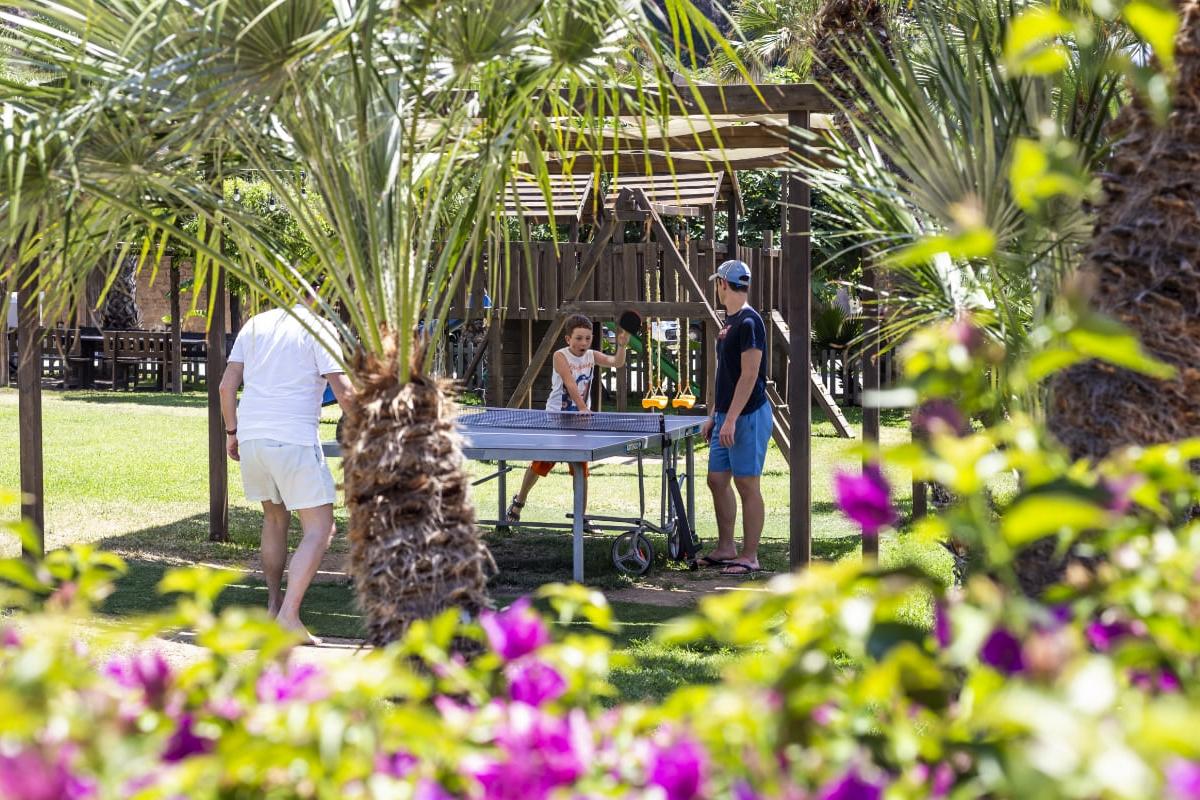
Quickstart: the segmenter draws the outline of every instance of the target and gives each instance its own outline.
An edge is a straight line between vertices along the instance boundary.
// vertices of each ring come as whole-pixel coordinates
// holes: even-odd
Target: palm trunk
[[[394,338],[383,357],[361,356],[356,371],[361,380],[355,406],[348,415],[345,427],[345,493],[350,515],[351,569],[366,622],[368,643],[379,646],[400,639],[413,621],[432,617],[453,606],[472,616],[488,605],[486,589],[487,571],[496,569],[490,554],[478,535],[454,419],[456,409],[448,382],[421,374],[420,354],[407,383],[400,383]]]
[[[1134,330],[1149,353],[1179,370],[1173,380],[1158,380],[1095,361],[1073,366],[1054,380],[1047,426],[1075,458],[1101,459],[1128,445],[1151,445],[1200,436],[1200,255],[1200,49],[1200,0],[1185,0],[1177,5],[1183,22],[1176,40],[1177,77],[1174,109],[1165,126],[1158,126],[1144,107],[1134,102],[1114,122],[1115,150],[1103,181],[1105,199],[1097,211],[1097,225],[1080,274],[1092,291],[1092,306]],[[1041,541],[1020,555],[1018,569],[1024,590],[1035,596],[1060,579],[1066,566],[1049,543]]]
[[[1152,445],[1200,435],[1200,247],[1200,43],[1200,1],[1186,0],[1178,4],[1183,24],[1175,42],[1178,73],[1174,109],[1165,125],[1157,126],[1147,110],[1136,102],[1125,109],[1114,123],[1116,146],[1103,182],[1106,197],[1098,209],[1095,234],[1080,273],[1092,291],[1092,306],[1134,330],[1149,353],[1178,369],[1174,380],[1158,380],[1094,361],[1072,367],[1054,380],[1048,426],[1074,457],[1102,458],[1127,445]]]

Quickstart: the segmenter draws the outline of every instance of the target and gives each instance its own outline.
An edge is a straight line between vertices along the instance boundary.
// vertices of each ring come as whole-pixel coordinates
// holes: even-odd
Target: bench
[[[101,358],[102,362],[107,366],[107,377],[95,379],[96,387],[105,386],[114,390],[118,388],[135,389],[144,382],[153,383],[163,392],[170,387],[171,369],[171,334],[166,332],[132,331],[104,331]]]

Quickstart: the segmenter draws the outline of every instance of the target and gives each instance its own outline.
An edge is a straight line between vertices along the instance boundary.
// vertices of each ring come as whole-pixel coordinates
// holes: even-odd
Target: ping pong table
[[[640,574],[648,570],[653,551],[643,534],[647,529],[667,534],[670,547],[678,548],[680,533],[691,539],[695,505],[694,466],[694,441],[700,434],[704,417],[670,416],[652,413],[582,413],[500,408],[465,407],[458,418],[458,428],[464,440],[463,455],[471,460],[496,462],[497,470],[473,483],[479,485],[495,479],[497,486],[497,519],[479,520],[480,524],[506,528],[534,527],[571,529],[573,536],[573,580],[583,581],[583,536],[585,523],[594,528],[625,531],[613,545],[613,560],[618,568]],[[584,470],[574,469],[573,488],[574,501],[569,523],[520,521],[516,523],[506,520],[509,462],[550,461],[580,465],[616,456],[636,457],[638,467],[639,515],[635,517],[584,515]],[[643,456],[661,453],[660,510],[658,525],[646,520]],[[340,457],[340,445],[327,441],[322,445],[326,456]],[[681,450],[685,461],[685,472],[678,476],[675,469]]]

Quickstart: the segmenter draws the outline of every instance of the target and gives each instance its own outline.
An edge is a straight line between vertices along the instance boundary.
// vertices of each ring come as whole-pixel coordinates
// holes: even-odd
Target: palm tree
[[[1081,273],[1091,291],[1091,305],[1136,332],[1148,353],[1176,368],[1175,378],[1163,380],[1093,361],[1075,365],[1055,379],[1048,417],[1050,429],[1076,457],[1100,459],[1128,445],[1150,445],[1200,436],[1200,239],[1200,220],[1195,199],[1200,195],[1200,163],[1196,159],[1200,117],[1200,1],[1188,0],[1178,3],[1181,21],[1175,47],[1174,107],[1165,124],[1158,124],[1145,104],[1127,104],[1111,129],[1117,144],[1103,175],[1104,198],[1097,208],[1095,232],[1086,250]]]
[[[432,3],[223,0],[182,5],[170,0],[68,0],[49,6],[27,1],[49,24],[16,24],[20,59],[51,71],[52,83],[0,90],[38,144],[48,144],[5,195],[12,242],[24,230],[26,245],[3,254],[19,266],[37,261],[50,301],[67,306],[72,297],[52,282],[55,275],[73,279],[135,224],[147,230],[143,254],[159,252],[163,238],[179,241],[196,252],[196,296],[224,269],[280,308],[312,295],[307,278],[325,275],[320,306],[341,332],[344,366],[358,391],[345,430],[345,486],[350,515],[351,563],[371,643],[393,642],[413,621],[455,606],[472,615],[487,604],[485,584],[491,558],[477,534],[453,420],[454,404],[445,383],[425,373],[420,323],[444,320],[456,287],[483,269],[500,297],[508,228],[502,218],[503,194],[523,162],[535,180],[545,181],[547,132],[567,127],[601,143],[600,130],[621,124],[614,116],[664,118],[669,100],[690,89],[673,87],[660,40],[639,4],[617,0],[448,0]],[[266,183],[312,244],[311,258],[292,264],[266,225],[225,201],[224,181],[249,173]],[[695,24],[719,44],[715,29],[684,0],[667,0],[673,25]],[[297,188],[300,172],[321,201],[315,209]],[[226,256],[221,237],[235,239],[237,259]],[[8,165],[33,148],[0,154]],[[194,235],[178,220],[195,216]]]

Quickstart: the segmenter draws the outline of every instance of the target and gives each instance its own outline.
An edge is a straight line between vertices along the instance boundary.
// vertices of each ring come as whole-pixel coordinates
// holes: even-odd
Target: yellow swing
[[[678,372],[679,378],[677,396],[670,402],[673,408],[692,409],[697,399],[691,391],[690,376],[690,327],[684,324],[687,320],[680,318],[679,323],[679,331],[678,336],[682,337],[679,347],[679,368]]]
[[[647,394],[642,400],[642,407],[648,410],[652,409],[663,410],[668,406],[669,399],[663,390],[665,380],[660,366],[659,371],[659,381],[655,382],[655,369],[653,323],[650,317],[646,317],[646,326],[647,384]],[[650,269],[646,269],[646,296],[648,301],[652,301],[652,284],[650,276]],[[661,344],[659,350],[660,358],[662,350]]]

